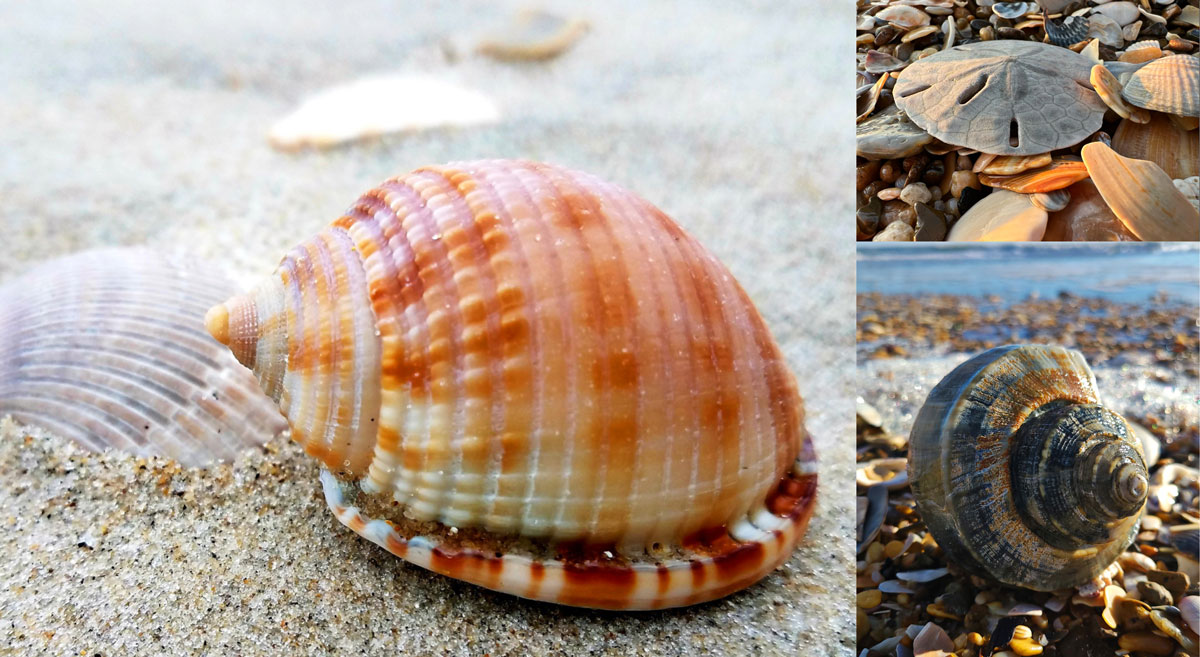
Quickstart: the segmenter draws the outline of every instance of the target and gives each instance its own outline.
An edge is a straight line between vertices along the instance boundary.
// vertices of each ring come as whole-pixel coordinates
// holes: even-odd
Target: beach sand
[[[505,65],[473,54],[479,36],[507,23],[522,3],[458,3],[454,13],[408,4],[348,0],[336,3],[21,3],[7,8],[0,29],[0,284],[37,261],[97,245],[141,244],[218,260],[245,283],[268,273],[284,250],[335,218],[362,192],[386,177],[425,164],[481,157],[523,157],[579,168],[621,184],[660,206],[728,265],[760,309],[797,375],[821,462],[819,504],[801,548],[785,565],[745,592],[691,609],[623,615],[558,607],[496,594],[409,566],[336,523],[321,499],[315,463],[283,441],[212,470],[184,470],[164,460],[144,464],[121,454],[90,455],[34,428],[0,426],[0,652],[60,654],[328,654],[853,655],[850,403],[854,390],[852,239],[836,219],[849,212],[850,154],[848,53],[834,43],[851,30],[852,13],[833,5],[651,6],[632,1],[553,8],[591,21],[591,32],[565,56],[547,63]],[[504,115],[498,125],[394,135],[325,151],[278,152],[267,145],[267,129],[305,97],[326,87],[376,72],[424,73],[492,95]]]

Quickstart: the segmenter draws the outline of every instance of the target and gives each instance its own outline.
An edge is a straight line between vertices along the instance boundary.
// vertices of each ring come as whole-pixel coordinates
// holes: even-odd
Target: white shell
[[[111,447],[143,456],[168,456],[190,466],[231,459],[241,450],[262,443],[287,428],[285,421],[248,372],[204,331],[202,320],[207,307],[228,295],[235,285],[212,267],[170,258],[142,249],[111,249],[85,252],[50,261],[0,288],[0,415],[10,414],[19,422],[41,426],[96,452]]]

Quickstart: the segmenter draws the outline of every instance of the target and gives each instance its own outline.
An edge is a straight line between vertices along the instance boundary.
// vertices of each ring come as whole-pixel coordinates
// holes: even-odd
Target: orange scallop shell
[[[205,324],[254,373],[288,418],[294,438],[329,469],[322,476],[327,502],[342,523],[412,563],[495,590],[570,605],[620,609],[676,607],[720,597],[756,582],[788,557],[804,532],[816,496],[815,462],[795,381],[762,319],[727,269],[663,213],[628,191],[585,174],[527,161],[481,161],[420,168],[363,194],[346,215],[287,254],[274,274],[253,291],[211,309]]]

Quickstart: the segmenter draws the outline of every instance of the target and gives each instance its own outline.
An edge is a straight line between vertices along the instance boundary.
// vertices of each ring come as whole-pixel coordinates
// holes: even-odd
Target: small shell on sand
[[[464,126],[494,123],[500,119],[500,111],[492,99],[482,93],[433,77],[405,75],[379,75],[364,78],[328,89],[308,99],[296,110],[276,123],[269,132],[268,139],[272,146],[282,150],[291,150],[306,147],[326,148],[353,141],[398,132],[453,126]]]
[[[488,37],[481,41],[477,48],[478,53],[503,61],[542,61],[552,59],[564,53],[582,38],[590,28],[588,21],[577,18],[567,19],[544,11],[528,10],[518,14],[514,23],[504,31]]]

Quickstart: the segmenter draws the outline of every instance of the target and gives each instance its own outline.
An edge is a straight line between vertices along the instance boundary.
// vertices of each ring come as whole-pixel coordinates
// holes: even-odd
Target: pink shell
[[[336,474],[323,474],[327,501],[341,522],[394,553],[423,567],[519,596],[581,606],[633,609],[686,605],[718,597],[752,584],[789,556],[807,524],[815,494],[815,464],[794,379],[757,311],[725,267],[660,211],[623,189],[585,174],[531,162],[482,161],[422,168],[371,189],[338,221],[288,254],[273,276],[253,291],[212,309],[206,321],[211,332],[253,370],[290,420],[294,438]]]

